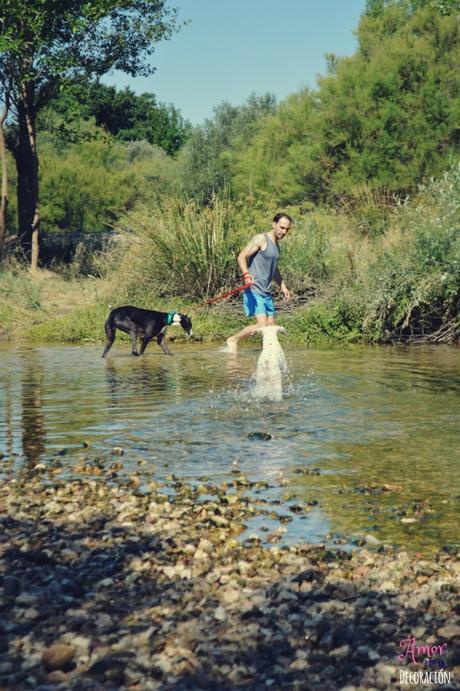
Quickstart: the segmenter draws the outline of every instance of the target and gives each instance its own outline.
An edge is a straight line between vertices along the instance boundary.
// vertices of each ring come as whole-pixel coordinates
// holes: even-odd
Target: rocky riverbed
[[[105,468],[95,461],[81,468],[80,479],[62,478],[60,467],[37,466],[33,472],[3,481],[0,491],[0,689],[4,690],[191,689],[309,689],[318,691],[410,688],[401,684],[401,672],[431,672],[430,682],[419,687],[453,689],[459,681],[458,653],[460,640],[457,555],[443,552],[428,560],[384,545],[360,547],[351,552],[319,545],[263,546],[257,538],[239,538],[249,518],[264,512],[264,506],[247,494],[248,481],[241,476],[221,485],[193,486],[176,478],[161,484],[139,473],[124,475],[116,462]],[[417,646],[429,646],[432,668],[424,667],[425,654],[417,655]],[[446,674],[439,685],[433,673]],[[405,649],[408,654],[402,663],[398,657]]]

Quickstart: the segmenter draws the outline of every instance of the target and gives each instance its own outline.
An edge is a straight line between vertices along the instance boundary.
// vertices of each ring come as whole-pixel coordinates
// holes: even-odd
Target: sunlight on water
[[[262,499],[278,504],[290,518],[285,540],[353,540],[368,534],[419,551],[458,544],[458,489],[456,465],[459,445],[458,408],[460,385],[460,356],[457,348],[354,348],[321,350],[293,349],[283,342],[290,372],[280,401],[255,399],[256,365],[260,350],[256,344],[242,350],[236,358],[208,345],[174,345],[175,356],[169,359],[153,349],[142,358],[133,358],[123,343],[105,362],[98,347],[90,346],[19,348],[3,345],[0,349],[0,449],[3,476],[60,457],[69,474],[90,448],[91,453],[110,453],[114,445],[124,448],[124,467],[135,469],[139,461],[148,461],[158,479],[172,474],[195,481],[207,476],[213,483],[232,480],[237,472],[270,485],[258,491]],[[291,509],[297,503],[309,509],[299,517]]]

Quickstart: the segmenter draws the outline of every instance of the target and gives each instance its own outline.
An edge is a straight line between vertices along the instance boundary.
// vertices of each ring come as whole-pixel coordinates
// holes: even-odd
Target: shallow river
[[[132,358],[127,344],[116,342],[107,360],[101,360],[101,346],[58,346],[26,347],[0,346],[0,466],[3,479],[23,470],[60,459],[71,476],[85,455],[110,454],[114,447],[122,447],[125,453],[117,459],[129,470],[138,468],[141,460],[160,480],[172,475],[202,483],[231,481],[240,474],[269,485],[250,490],[286,516],[284,542],[309,540],[348,545],[354,542],[380,540],[425,553],[459,544],[459,448],[460,350],[446,347],[390,348],[355,347],[335,349],[293,348],[283,339],[290,373],[282,402],[258,402],[253,395],[258,345],[249,345],[236,357],[220,352],[214,344],[172,344],[174,357],[165,357],[153,343],[143,358]],[[263,538],[280,523],[259,517],[247,529]]]

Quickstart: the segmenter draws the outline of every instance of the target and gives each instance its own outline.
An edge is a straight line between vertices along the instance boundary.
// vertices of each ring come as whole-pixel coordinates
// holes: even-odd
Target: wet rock
[[[268,441],[272,439],[273,438],[271,433],[267,432],[253,432],[248,434],[248,439],[252,441]]]
[[[290,664],[290,669],[293,670],[298,671],[302,671],[306,669],[309,665],[309,664],[306,660],[299,658]]]
[[[24,592],[17,596],[15,601],[16,605],[25,606],[36,605],[39,599],[37,594],[32,593],[28,592]]]
[[[385,581],[381,583],[380,588],[382,591],[386,592],[395,591],[396,589],[395,583],[392,581]]]

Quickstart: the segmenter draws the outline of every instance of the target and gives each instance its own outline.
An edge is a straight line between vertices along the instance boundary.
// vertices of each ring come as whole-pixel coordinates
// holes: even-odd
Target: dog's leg
[[[116,334],[116,328],[112,327],[107,321],[105,325],[105,330],[107,341],[101,358],[105,358],[105,357],[113,344]]]
[[[168,355],[172,355],[172,354],[169,350],[165,342],[165,337],[163,333],[160,333],[157,337],[157,341],[158,343],[161,347],[164,353],[164,354]]]
[[[149,336],[144,336],[142,339],[140,348],[139,355],[143,355],[144,352],[147,346],[151,339],[151,337]]]
[[[136,356],[138,355],[137,348],[137,337],[135,332],[133,331],[131,331],[130,336],[131,336],[132,346],[132,355]]]

